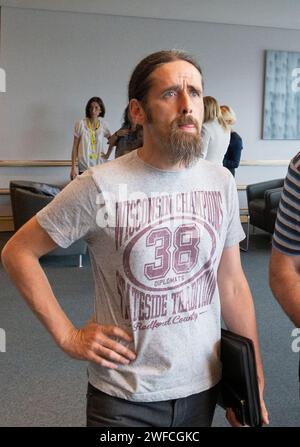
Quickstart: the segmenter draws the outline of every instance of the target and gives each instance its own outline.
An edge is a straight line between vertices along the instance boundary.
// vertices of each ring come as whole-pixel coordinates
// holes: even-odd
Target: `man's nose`
[[[192,113],[192,104],[191,99],[188,93],[188,92],[183,91],[181,95],[180,110],[181,113],[184,114],[188,114]]]

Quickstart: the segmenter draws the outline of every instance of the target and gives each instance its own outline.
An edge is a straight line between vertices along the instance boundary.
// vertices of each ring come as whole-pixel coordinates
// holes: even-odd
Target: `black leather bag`
[[[257,377],[257,372],[255,359],[253,342],[249,339],[224,329],[221,329],[221,359],[223,366],[222,377],[220,389],[220,396],[218,404],[224,408],[232,408],[235,413],[236,417],[241,424],[255,427],[263,425],[262,424],[259,393]]]

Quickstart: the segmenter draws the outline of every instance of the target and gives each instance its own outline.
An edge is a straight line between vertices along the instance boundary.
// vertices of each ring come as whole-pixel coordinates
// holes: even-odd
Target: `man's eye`
[[[199,97],[200,95],[200,93],[198,91],[194,90],[191,91],[191,96],[195,97]]]
[[[168,91],[164,93],[164,97],[172,97],[176,96],[176,92],[173,90],[169,90],[171,91]]]

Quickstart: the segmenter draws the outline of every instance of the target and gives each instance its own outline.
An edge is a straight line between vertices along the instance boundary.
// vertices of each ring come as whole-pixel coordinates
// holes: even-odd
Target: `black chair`
[[[20,181],[10,181],[10,193],[14,225],[15,232],[17,230],[35,215],[39,211],[44,207],[62,190],[63,186],[56,186],[38,182]],[[56,248],[47,255],[61,256],[70,255],[79,255],[79,267],[82,267],[82,256],[87,252],[87,244],[82,240],[78,240],[69,247],[65,249],[60,247]]]
[[[250,224],[267,232],[273,234],[275,226],[276,217],[280,199],[284,183],[284,179],[275,179],[271,180],[249,185],[246,188],[249,215],[250,219]]]

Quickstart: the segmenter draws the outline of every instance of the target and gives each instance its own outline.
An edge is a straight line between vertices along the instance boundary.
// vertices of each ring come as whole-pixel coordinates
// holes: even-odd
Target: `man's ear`
[[[140,102],[136,99],[131,99],[129,105],[129,111],[132,123],[134,126],[138,125],[142,126],[145,122],[146,115],[144,110]]]

